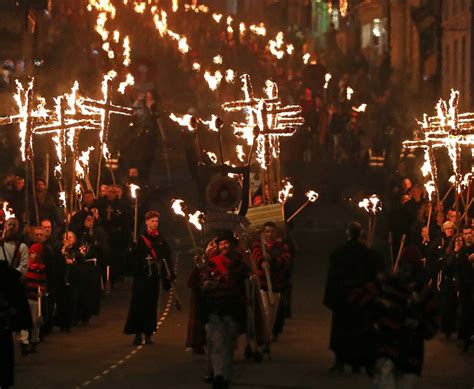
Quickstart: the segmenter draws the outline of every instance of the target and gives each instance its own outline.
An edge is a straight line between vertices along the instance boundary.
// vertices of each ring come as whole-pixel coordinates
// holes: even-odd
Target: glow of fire
[[[77,196],[81,196],[82,194],[82,188],[80,183],[76,183],[75,187],[75,191]]]
[[[113,34],[113,40],[115,43],[119,43],[120,39],[120,32],[117,30],[115,30]]]
[[[331,81],[332,75],[330,73],[326,73],[325,76],[325,82],[324,89],[327,89],[329,84],[330,79]]]
[[[279,202],[281,203],[285,203],[289,198],[293,197],[293,185],[287,180],[286,179],[285,185],[282,190],[279,191]]]
[[[205,72],[204,77],[210,89],[214,91],[219,86],[221,82],[223,77],[221,72],[218,70],[213,75],[208,71]]]
[[[219,130],[217,126],[217,120],[219,119],[218,116],[217,116],[213,114],[211,117],[212,118],[208,121],[207,121],[200,119],[200,122],[208,127],[211,131],[218,132]]]
[[[425,149],[424,154],[424,162],[420,170],[421,170],[422,173],[424,177],[427,177],[429,175],[433,176],[432,175],[432,167],[430,162],[429,153],[428,149]]]
[[[13,214],[13,210],[9,207],[9,203],[5,201],[3,204],[3,208],[2,208],[4,213],[5,219],[6,220],[11,219],[9,218],[14,218],[16,217],[14,213]]]
[[[246,30],[247,30],[246,27],[245,23],[241,22],[239,25],[239,31],[241,35],[245,34]]]
[[[174,199],[176,200],[173,200],[171,207],[173,210],[175,214],[185,217],[186,215],[184,212],[184,208],[185,204],[183,200],[178,199]]]
[[[365,112],[367,107],[367,104],[364,103],[362,104],[358,107],[352,107],[352,109],[356,112]]]
[[[140,188],[139,186],[134,184],[130,184],[130,189],[131,197],[134,199],[138,198],[137,197],[137,190],[141,189]]]
[[[130,57],[131,53],[130,43],[130,39],[127,35],[124,39],[123,44],[123,55],[124,59],[123,61],[123,65],[127,67],[130,65],[131,61]]]
[[[208,152],[206,153],[209,158],[213,163],[217,163],[218,159],[216,154],[212,152]]]
[[[339,10],[340,14],[342,17],[346,17],[347,15],[348,5],[347,0],[340,0],[339,3]]]
[[[293,44],[288,44],[287,46],[287,50],[286,50],[288,55],[292,55],[295,49]]]
[[[249,28],[251,31],[257,35],[264,36],[266,35],[267,31],[265,26],[264,23],[261,23],[257,25],[251,25]]]
[[[352,96],[352,95],[354,92],[353,90],[349,85],[346,90],[346,96],[347,100],[351,100]]]
[[[246,156],[243,150],[243,146],[241,145],[237,145],[236,148],[237,156],[239,160],[239,161],[244,162]]]
[[[59,196],[60,206],[63,206],[61,207],[66,208],[66,195],[65,191],[61,191],[60,193],[59,191]]]
[[[213,59],[213,63],[217,64],[221,64],[223,63],[223,59],[222,55],[216,55]]]
[[[428,194],[429,201],[432,201],[432,196],[436,189],[434,181],[429,181],[424,185],[426,190]]]
[[[202,70],[201,69],[201,65],[199,63],[195,62],[194,62],[192,66],[193,70],[198,71]]]
[[[220,23],[222,19],[223,15],[221,14],[214,13],[213,12],[212,17],[215,21],[216,23]]]
[[[202,226],[201,221],[203,214],[202,212],[198,210],[194,214],[190,214],[188,215],[189,221],[191,224],[195,226],[198,230],[202,230]]]
[[[305,193],[306,197],[307,195],[308,201],[313,203],[318,199],[319,195],[319,194],[312,190],[310,190]]]
[[[382,204],[380,198],[376,195],[374,194],[368,198],[365,198],[358,204],[359,208],[364,208],[366,211],[375,215],[382,210]]]
[[[133,76],[129,73],[128,73],[124,82],[121,82],[119,85],[118,92],[122,94],[124,94],[127,87],[135,84],[135,80]]]
[[[171,120],[172,120],[180,125],[180,126],[187,127],[190,132],[191,130],[191,132],[195,130],[193,126],[192,125],[192,115],[188,114],[184,115],[181,117],[176,116],[173,112],[169,116]]]
[[[175,14],[178,11],[179,7],[178,0],[172,0],[172,10]]]
[[[235,74],[234,70],[230,69],[227,69],[225,73],[225,79],[227,83],[234,83],[235,81]]]
[[[307,53],[303,55],[303,62],[304,64],[308,64],[311,57],[311,54]]]

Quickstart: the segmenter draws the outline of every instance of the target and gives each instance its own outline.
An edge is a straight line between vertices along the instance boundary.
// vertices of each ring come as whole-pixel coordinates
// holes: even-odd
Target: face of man
[[[64,234],[63,242],[66,243],[69,247],[69,245],[73,245],[76,241],[75,236],[72,232],[68,232]]]
[[[427,227],[425,227],[427,226],[423,227],[421,231],[421,235],[423,239],[428,240],[429,238],[429,231]]]
[[[405,192],[406,192],[411,188],[412,184],[410,179],[406,178],[402,181],[402,187]]]
[[[447,237],[449,238],[453,236],[454,234],[454,227],[450,226],[444,228],[444,232],[446,236]]]
[[[135,168],[130,168],[129,170],[129,174],[128,174],[130,178],[137,178],[138,176],[138,170]]]
[[[94,201],[94,195],[91,193],[85,193],[83,198],[84,204],[88,207],[92,206],[92,205]]]
[[[19,224],[17,220],[15,219],[9,219],[5,222],[4,229],[5,235],[5,239],[15,239],[19,232]]]
[[[109,201],[112,201],[116,199],[117,198],[117,194],[115,188],[111,186],[108,186],[106,192],[106,196]]]
[[[52,232],[52,226],[51,221],[47,220],[43,220],[41,223],[41,226],[46,235],[47,239],[48,238],[51,236]]]
[[[146,225],[148,230],[151,231],[155,231],[158,229],[159,221],[158,217],[153,217],[147,220],[146,221]]]
[[[47,239],[46,232],[41,228],[36,228],[34,234],[34,241],[38,243],[44,243]]]
[[[471,246],[472,244],[472,229],[470,228],[464,228],[463,231],[463,238],[466,245],[467,246]]]
[[[40,180],[39,179],[36,183],[35,187],[37,192],[40,193],[44,192],[46,190],[46,186],[44,182]]]
[[[87,228],[91,228],[93,224],[93,216],[90,215],[86,216],[86,217],[84,221],[84,227]]]
[[[454,210],[449,210],[447,213],[447,220],[452,221],[450,222],[456,223],[456,211]]]
[[[224,255],[227,255],[230,251],[231,247],[231,243],[227,240],[221,240],[218,245],[220,253]]]
[[[277,238],[277,232],[276,228],[270,226],[266,226],[263,231],[264,235],[265,241],[270,243],[275,241]]]
[[[412,187],[410,191],[411,197],[416,201],[420,201],[421,199],[422,192],[420,188],[416,187]]]
[[[105,197],[107,192],[108,186],[106,185],[101,185],[100,188],[100,195],[101,197]]]
[[[21,177],[17,177],[15,181],[15,190],[18,191],[22,191],[25,186],[25,179]]]

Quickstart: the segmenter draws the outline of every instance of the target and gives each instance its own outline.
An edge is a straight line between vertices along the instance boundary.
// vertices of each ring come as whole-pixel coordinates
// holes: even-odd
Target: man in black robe
[[[331,369],[337,371],[343,371],[345,363],[351,365],[354,371],[358,372],[362,366],[368,368],[374,363],[374,336],[371,329],[370,320],[367,312],[352,302],[362,290],[365,284],[375,280],[378,272],[383,266],[371,250],[361,242],[362,228],[358,222],[353,222],[348,225],[346,232],[348,240],[331,255],[323,304],[332,311],[332,317],[330,341],[330,349],[335,353],[335,364]]]
[[[0,263],[0,389],[8,388],[12,386],[14,382],[14,354],[13,331],[27,330],[32,327],[32,321],[29,307],[25,292],[20,280],[21,273],[10,266],[7,261],[2,260]]]

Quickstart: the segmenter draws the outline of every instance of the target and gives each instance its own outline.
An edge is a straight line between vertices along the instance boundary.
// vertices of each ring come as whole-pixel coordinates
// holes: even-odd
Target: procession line
[[[113,364],[91,380],[86,381],[74,389],[79,389],[88,386],[93,382],[97,381],[111,372],[111,370],[116,369],[119,365],[123,365],[126,361],[131,359],[137,352],[143,348],[143,345],[138,345],[128,354],[120,360]],[[158,320],[155,333],[156,334],[159,328],[164,322],[169,312],[173,300],[174,292],[174,288],[170,290],[164,312]],[[176,276],[178,273],[179,255],[176,255],[176,260],[174,269]]]

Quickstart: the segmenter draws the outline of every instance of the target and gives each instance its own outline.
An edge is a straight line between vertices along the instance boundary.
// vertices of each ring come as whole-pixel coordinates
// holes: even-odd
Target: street
[[[183,252],[177,251],[178,279],[177,287],[184,304],[182,312],[176,311],[172,298],[162,295],[159,325],[153,345],[131,346],[132,338],[121,334],[128,309],[131,280],[127,280],[104,298],[101,315],[93,319],[88,327],[76,327],[69,333],[55,332],[40,345],[38,354],[23,357],[17,354],[17,375],[16,388],[136,388],[209,388],[201,379],[206,373],[206,356],[193,355],[185,351],[185,344],[188,314],[188,290],[185,284],[192,265],[192,259]],[[328,348],[330,313],[321,303],[327,268],[328,255],[343,239],[344,214],[337,214],[337,205],[328,204],[316,208],[300,220],[299,226],[315,225],[310,221],[319,220],[323,226],[328,215],[338,215],[338,222],[332,224],[330,229],[296,227],[296,233],[300,254],[296,259],[293,315],[278,342],[272,345],[272,361],[267,358],[260,365],[243,359],[244,337],[240,339],[234,375],[233,386],[247,388],[351,388],[355,385],[361,388],[370,388],[371,380],[364,375],[328,373],[328,368],[332,362],[332,355]],[[447,341],[439,335],[428,344],[421,388],[471,388],[474,382],[473,351],[463,354],[452,341]]]

